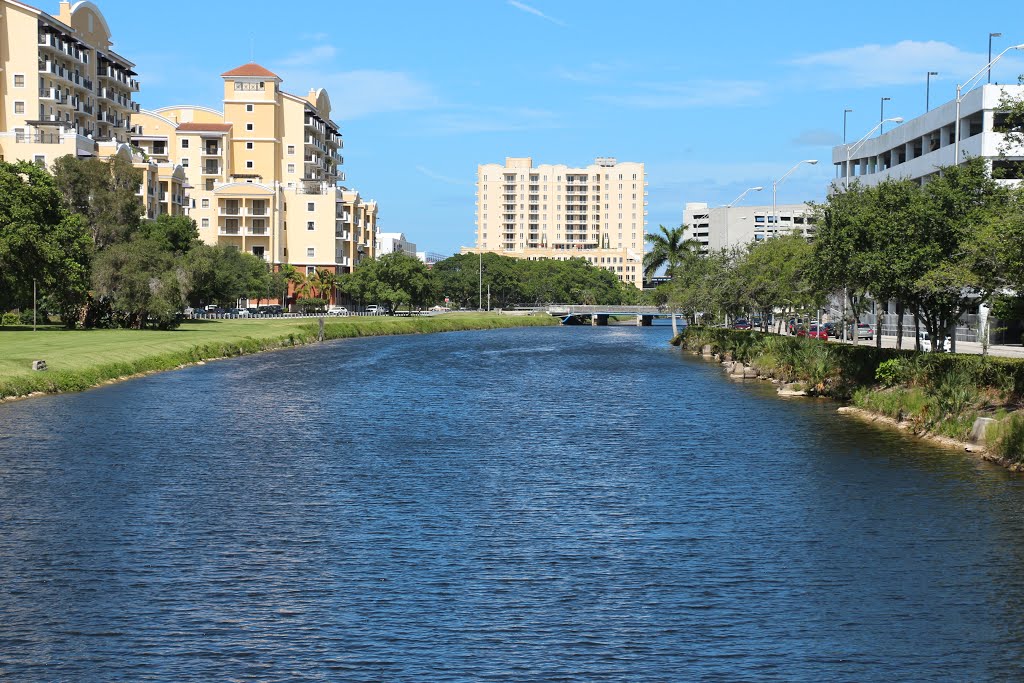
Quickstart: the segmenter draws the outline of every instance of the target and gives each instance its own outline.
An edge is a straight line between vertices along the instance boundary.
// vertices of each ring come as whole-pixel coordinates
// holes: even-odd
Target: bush
[[[1000,456],[1018,463],[1024,461],[1024,414],[1018,412],[1011,415],[991,427],[987,435],[990,450]]]
[[[296,300],[296,305],[300,313],[309,314],[321,313],[325,311],[328,304],[327,300],[320,298],[300,298]]]
[[[886,387],[892,387],[901,384],[907,383],[908,371],[908,362],[906,358],[892,358],[879,364],[875,372],[875,379]]]
[[[20,324],[20,316],[16,313],[12,312],[8,312],[3,314],[2,318],[0,318],[0,324],[7,326],[11,326]]]

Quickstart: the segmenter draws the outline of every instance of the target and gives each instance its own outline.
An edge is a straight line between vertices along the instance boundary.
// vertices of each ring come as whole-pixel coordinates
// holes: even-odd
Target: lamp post
[[[756,191],[761,191],[765,188],[761,186],[755,186],[745,190],[729,204],[725,205],[726,212],[725,213],[725,249],[729,247],[728,231],[729,229],[729,209],[733,206],[741,201],[749,192]]]
[[[849,108],[844,108],[843,119],[843,144],[846,144],[847,140],[847,117],[848,113],[855,111]]]
[[[781,177],[778,179],[773,181],[773,194],[772,215],[770,219],[770,223],[773,223],[777,232],[778,227],[777,210],[777,187],[780,184],[802,164],[815,165],[819,162],[815,159],[810,159],[808,160],[802,160],[795,165]]]
[[[884,125],[883,125],[885,121],[884,116],[884,105],[885,101],[889,101],[892,99],[889,97],[880,97],[880,117],[879,136],[883,135],[884,129]]]
[[[926,112],[930,111],[930,77],[940,75],[937,73],[939,72],[929,71],[926,77]]]
[[[990,32],[988,42],[988,55],[989,63],[987,71],[987,83],[991,84],[991,73],[992,51],[992,39],[996,37],[1001,37],[1003,33],[999,32]]]
[[[877,124],[864,135],[857,143],[847,146],[847,149],[844,179],[844,190],[849,188],[850,170],[852,155],[864,145],[868,139],[874,132],[878,128],[885,122],[903,123],[903,117],[894,117],[885,120]]]
[[[1008,52],[1012,50],[1019,50],[1024,49],[1024,43],[1006,48],[969,79],[963,83],[958,85],[956,91],[955,111],[954,134],[954,165],[959,164],[959,150],[961,134],[960,110],[963,97],[979,84],[981,75],[991,71],[991,67],[1003,57]]]

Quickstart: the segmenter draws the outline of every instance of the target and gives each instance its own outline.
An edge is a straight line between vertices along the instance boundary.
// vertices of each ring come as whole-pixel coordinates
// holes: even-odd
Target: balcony
[[[14,142],[22,144],[59,144],[63,141],[60,133],[52,133],[35,132],[31,133],[16,133]]]
[[[346,211],[336,215],[336,220],[345,222],[347,223],[351,221],[351,213]]]
[[[41,88],[39,91],[39,95],[40,99],[48,100],[52,100],[59,104],[66,104],[67,98],[59,88]]]
[[[351,241],[351,232],[348,230],[342,230],[338,229],[340,230],[336,230],[336,239],[339,239],[347,241]]]
[[[218,235],[223,236],[241,236],[241,228],[237,227],[222,227],[218,229]]]
[[[222,153],[222,149],[218,146],[205,146],[202,152],[202,156],[220,156]]]
[[[220,206],[218,209],[218,216],[234,217],[238,217],[246,215],[244,207],[238,206],[235,207],[231,206]]]
[[[201,175],[220,175],[220,168],[219,164],[207,164],[202,167]]]
[[[245,230],[245,235],[250,236],[260,237],[264,237],[269,236],[269,229],[266,227],[250,227]]]

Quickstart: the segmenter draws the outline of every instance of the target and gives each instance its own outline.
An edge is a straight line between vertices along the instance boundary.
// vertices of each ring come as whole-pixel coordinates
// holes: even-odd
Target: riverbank
[[[319,323],[315,318],[200,320],[187,321],[178,329],[170,331],[40,329],[37,333],[27,330],[0,330],[0,401],[30,396],[81,390],[140,375],[176,369],[204,361],[305,345],[319,341]],[[347,338],[555,325],[558,321],[550,316],[512,316],[483,313],[454,313],[434,316],[406,318],[375,317],[326,318],[324,326],[324,340]],[[32,371],[33,360],[45,360],[48,370]]]
[[[779,385],[779,395],[834,398],[855,409],[858,417],[875,416],[880,423],[890,425],[945,445],[981,453],[985,458],[1015,471],[1024,470],[1024,412],[1018,410],[1024,400],[1024,361],[955,354],[921,354],[910,351],[838,344],[756,332],[694,327],[679,335],[672,343],[691,352],[723,362],[732,378],[771,380]]]

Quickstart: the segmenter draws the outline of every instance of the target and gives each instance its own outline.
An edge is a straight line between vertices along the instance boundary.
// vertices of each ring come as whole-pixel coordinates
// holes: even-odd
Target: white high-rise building
[[[535,167],[528,158],[507,158],[504,165],[486,164],[478,167],[477,198],[477,243],[475,248],[463,248],[464,253],[490,252],[518,258],[537,259],[556,259],[585,258],[593,265],[614,272],[621,281],[643,287],[642,263],[647,210],[647,186],[643,162],[618,162],[612,158],[599,158],[590,166],[541,165]]]
[[[701,254],[760,241],[781,234],[789,234],[796,230],[808,238],[813,238],[816,227],[812,210],[805,204],[785,204],[776,206],[774,215],[772,206],[741,206],[709,208],[706,202],[690,202],[685,205],[683,221],[685,227],[684,238],[697,240],[701,245]]]

